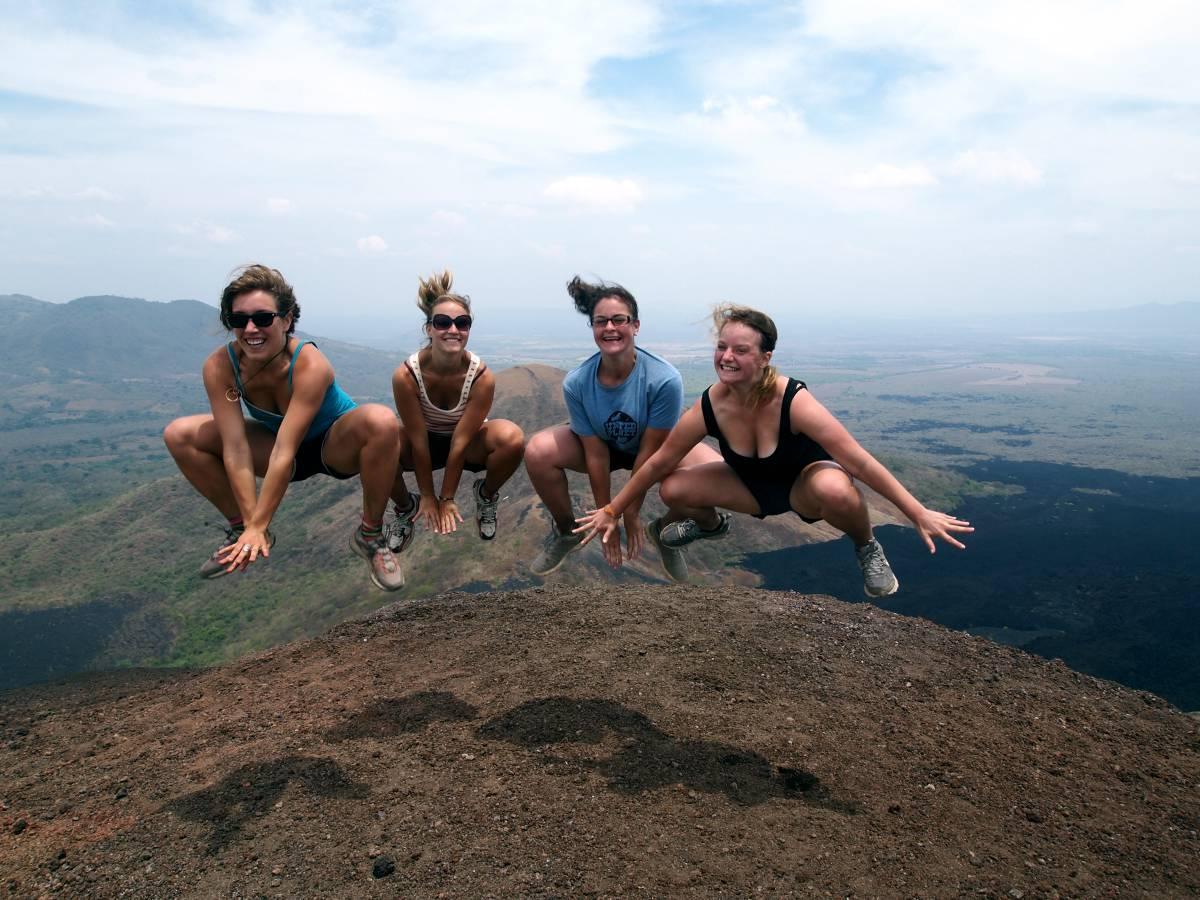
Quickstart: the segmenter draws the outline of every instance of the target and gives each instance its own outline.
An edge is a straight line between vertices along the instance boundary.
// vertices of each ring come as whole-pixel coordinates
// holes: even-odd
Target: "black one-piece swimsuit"
[[[722,457],[744,483],[760,507],[759,518],[793,511],[790,502],[790,492],[798,475],[812,462],[832,460],[828,452],[818,443],[805,434],[792,432],[790,421],[790,405],[797,392],[806,388],[805,383],[789,377],[781,406],[778,446],[769,457],[754,457],[742,456],[731,449],[717,422],[709,396],[710,387],[702,393],[701,403],[707,434],[717,439]],[[801,516],[804,521],[811,523],[819,520]]]

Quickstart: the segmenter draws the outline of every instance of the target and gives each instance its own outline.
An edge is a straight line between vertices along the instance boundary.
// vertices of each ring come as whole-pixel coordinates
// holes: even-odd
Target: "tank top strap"
[[[706,388],[701,396],[701,407],[706,427],[706,431],[709,436],[717,438],[720,442],[724,443],[724,437],[717,424],[709,395],[710,388]]]
[[[419,351],[413,353],[406,361],[406,365],[412,374],[417,384],[420,398],[424,405],[428,406],[432,405],[427,394],[422,375],[419,360]]]
[[[314,347],[317,346],[315,343],[307,340],[300,340],[293,354],[289,363],[288,376],[288,385],[290,390],[292,387],[292,380],[294,367],[296,359],[301,349],[305,346],[311,343]]]
[[[230,360],[235,379],[237,390],[239,394],[243,394],[243,388],[242,381],[240,377],[240,366],[234,348],[233,342],[228,342],[226,347]]]
[[[481,367],[482,363],[481,359],[477,355],[468,350],[469,360],[469,365],[465,376],[462,390],[460,396],[458,407],[463,406],[466,402],[475,379]]]
[[[781,405],[780,424],[780,434],[791,434],[790,406],[794,398],[799,391],[807,388],[805,383],[789,376]]]

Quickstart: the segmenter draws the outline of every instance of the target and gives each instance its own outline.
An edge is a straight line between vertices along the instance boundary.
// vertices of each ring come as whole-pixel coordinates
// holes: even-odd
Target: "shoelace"
[[[876,548],[872,548],[868,553],[864,555],[862,562],[864,572],[869,576],[882,576],[885,571],[885,566],[884,557],[880,549]]]
[[[481,522],[486,523],[495,524],[497,520],[497,507],[501,498],[499,496],[490,500],[480,495],[479,500],[479,514]]]

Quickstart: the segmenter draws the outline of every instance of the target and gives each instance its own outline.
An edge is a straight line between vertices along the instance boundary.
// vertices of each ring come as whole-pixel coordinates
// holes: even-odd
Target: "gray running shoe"
[[[398,561],[389,547],[383,533],[378,538],[370,539],[364,537],[360,527],[356,527],[350,538],[350,547],[358,555],[364,558],[367,562],[371,580],[379,589],[386,591],[394,591],[403,587],[405,582],[404,576]]]
[[[868,597],[884,597],[896,593],[899,587],[898,580],[893,572],[881,546],[877,540],[872,539],[869,543],[856,548],[855,552],[864,577],[864,591]]]
[[[420,494],[410,494],[411,506],[407,511],[401,511],[393,504],[395,518],[384,526],[384,534],[388,548],[393,554],[398,555],[404,551],[411,541],[414,535],[414,518],[419,506]]]
[[[729,533],[732,516],[728,513],[720,512],[718,524],[711,530],[702,529],[695,520],[688,518],[676,521],[664,527],[660,533],[660,543],[664,546],[672,548],[681,548],[697,540],[708,539],[717,539],[725,537]]]
[[[211,580],[228,574],[226,570],[228,563],[223,563],[218,560],[226,549],[240,538],[243,531],[241,527],[236,528],[224,526],[225,538],[221,544],[200,567],[199,573],[202,578]],[[268,530],[271,548],[275,543],[275,536]]]
[[[688,565],[684,550],[668,546],[661,541],[660,535],[663,530],[660,519],[656,519],[646,525],[646,533],[650,541],[658,552],[665,572],[671,580],[682,583],[688,581],[689,575]]]
[[[480,478],[475,481],[472,493],[475,501],[476,511],[475,517],[480,538],[484,540],[491,540],[495,538],[497,531],[497,506],[500,499],[499,492],[491,499],[487,498],[483,493],[486,478]]]
[[[563,562],[568,554],[578,549],[582,540],[582,536],[573,533],[559,534],[557,527],[552,524],[551,530],[543,541],[542,549],[529,566],[531,573],[541,576],[547,575],[556,570]]]

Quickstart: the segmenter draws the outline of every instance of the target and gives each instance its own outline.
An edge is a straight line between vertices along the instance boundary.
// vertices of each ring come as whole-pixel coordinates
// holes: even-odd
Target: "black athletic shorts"
[[[446,464],[451,443],[452,435],[429,431],[427,431],[428,441],[433,470],[443,469]],[[464,470],[476,473],[486,470],[486,465],[472,463],[466,460],[463,465]]]
[[[618,470],[632,470],[634,464],[636,460],[636,455],[627,452],[615,447],[611,444],[607,444],[610,458],[609,467],[610,472]]]
[[[325,464],[323,460],[323,447],[332,426],[332,422],[330,428],[302,442],[297,451],[293,464],[291,482],[299,482],[318,474],[326,475],[342,480],[354,477],[354,473],[346,474],[333,469]]]

